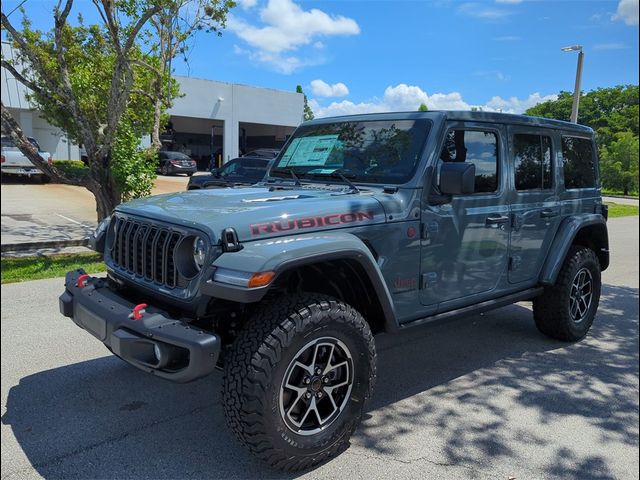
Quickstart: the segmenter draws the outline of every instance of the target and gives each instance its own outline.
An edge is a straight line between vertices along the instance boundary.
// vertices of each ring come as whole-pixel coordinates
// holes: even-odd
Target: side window
[[[440,158],[441,162],[467,162],[475,164],[476,171],[475,182],[475,193],[486,193],[495,192],[498,187],[498,177],[497,136],[493,132],[473,130],[451,130],[447,133]]]
[[[572,189],[596,187],[596,179],[593,146],[591,139],[566,136],[562,136],[562,148],[565,189]]]
[[[543,190],[552,188],[552,159],[551,138],[546,136],[527,134],[514,134],[513,139],[514,160],[515,174],[515,187],[517,191],[536,190]]]

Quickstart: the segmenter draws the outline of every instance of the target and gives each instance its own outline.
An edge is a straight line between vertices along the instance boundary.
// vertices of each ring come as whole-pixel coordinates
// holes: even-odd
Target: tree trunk
[[[159,150],[162,145],[160,138],[161,121],[162,111],[162,104],[161,93],[156,92],[154,103],[154,119],[152,131],[151,136],[151,145],[155,150]]]
[[[96,152],[93,154],[88,154],[88,161],[90,168],[90,174],[91,178],[85,187],[92,192],[96,200],[96,209],[98,222],[111,215],[115,207],[121,203],[121,196],[111,172],[111,162],[108,156]]]
[[[159,123],[162,121],[162,86],[159,80],[156,80],[153,84],[153,128],[151,131],[151,146],[156,150],[160,150],[162,143],[160,140],[160,130],[163,126]]]
[[[99,223],[104,219],[108,217],[112,214],[113,210],[120,202],[119,195],[114,195],[114,191],[109,191],[109,189],[100,188],[93,192],[96,200],[96,210]]]

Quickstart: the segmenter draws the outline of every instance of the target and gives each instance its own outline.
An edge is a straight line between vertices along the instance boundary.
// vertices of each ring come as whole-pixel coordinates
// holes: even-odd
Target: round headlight
[[[195,237],[193,244],[193,256],[195,265],[198,271],[201,270],[204,265],[207,251],[205,240],[200,237]]]

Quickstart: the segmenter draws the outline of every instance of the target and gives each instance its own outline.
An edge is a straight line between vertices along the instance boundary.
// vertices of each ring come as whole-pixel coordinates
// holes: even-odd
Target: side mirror
[[[444,162],[441,167],[440,174],[440,190],[442,194],[449,195],[474,194],[475,189],[475,164],[464,162]]]
[[[210,169],[210,173],[214,176],[219,176],[219,169],[214,167]]]

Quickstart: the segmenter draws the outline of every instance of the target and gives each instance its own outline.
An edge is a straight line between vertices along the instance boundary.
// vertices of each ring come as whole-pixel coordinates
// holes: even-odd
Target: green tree
[[[149,46],[151,55],[159,60],[155,63],[149,63],[138,60],[137,64],[149,69],[153,76],[150,92],[138,92],[147,95],[153,103],[153,124],[151,132],[151,142],[153,147],[160,148],[161,144],[160,137],[161,130],[163,123],[163,113],[167,108],[171,107],[172,101],[178,94],[178,87],[176,82],[172,81],[172,62],[176,57],[181,56],[184,62],[188,62],[189,40],[200,31],[209,32],[221,36],[229,10],[235,6],[235,2],[231,0],[174,0],[163,5],[159,12],[150,18],[149,27],[146,32],[145,44]]]
[[[427,104],[421,103],[418,109],[419,112],[427,112],[428,110]]]
[[[301,85],[297,85],[296,88],[296,92],[302,94],[303,94],[304,101],[303,116],[304,121],[308,121],[314,119],[314,115],[312,110],[309,106],[307,97],[303,90]]]
[[[637,186],[637,170],[633,173],[633,162],[615,160],[611,160],[612,151],[619,152],[623,145],[629,144],[632,137],[638,138],[639,130],[639,87],[635,85],[627,85],[608,88],[599,88],[581,95],[579,110],[578,122],[594,129],[599,149],[600,155],[603,160],[602,177],[602,183],[605,188],[625,190],[624,185],[633,185],[631,178],[635,176],[635,181]],[[541,103],[527,110],[525,114],[530,115],[569,121],[572,107],[573,97],[570,92],[561,91],[557,99]],[[604,166],[607,155],[609,164]],[[622,158],[616,154],[617,159]]]
[[[33,29],[23,11],[22,29],[16,28],[2,11],[1,24],[16,53],[17,59],[2,58],[2,64],[15,78],[29,89],[31,100],[49,122],[64,131],[70,139],[84,146],[88,159],[88,174],[81,176],[62,171],[42,160],[37,151],[27,140],[20,127],[6,107],[2,104],[2,131],[11,137],[25,155],[40,169],[56,181],[86,187],[95,196],[98,221],[105,218],[121,200],[140,193],[126,189],[134,182],[122,181],[132,175],[123,173],[141,168],[148,173],[148,159],[137,167],[125,166],[126,162],[140,162],[141,155],[126,156],[123,145],[130,144],[132,135],[139,139],[141,134],[150,132],[152,106],[148,97],[135,92],[149,92],[153,77],[151,72],[135,63],[139,61],[158,65],[158,58],[140,51],[140,38],[149,20],[172,0],[94,0],[101,23],[94,25],[85,25],[79,15],[77,25],[71,26],[68,20],[74,0],[61,0],[53,10],[54,27],[48,33]]]
[[[608,188],[622,191],[625,195],[638,192],[639,160],[639,138],[629,131],[615,134],[615,140],[609,145],[602,150],[600,167],[602,180],[603,184]]]
[[[580,100],[578,122],[594,129],[598,136],[597,141],[603,146],[607,145],[614,140],[616,133],[627,131],[631,131],[634,135],[638,136],[639,89],[637,85],[627,85],[608,88],[599,88],[582,95]],[[570,92],[561,91],[557,99],[541,103],[527,110],[524,114],[569,121],[572,107],[573,97]]]

